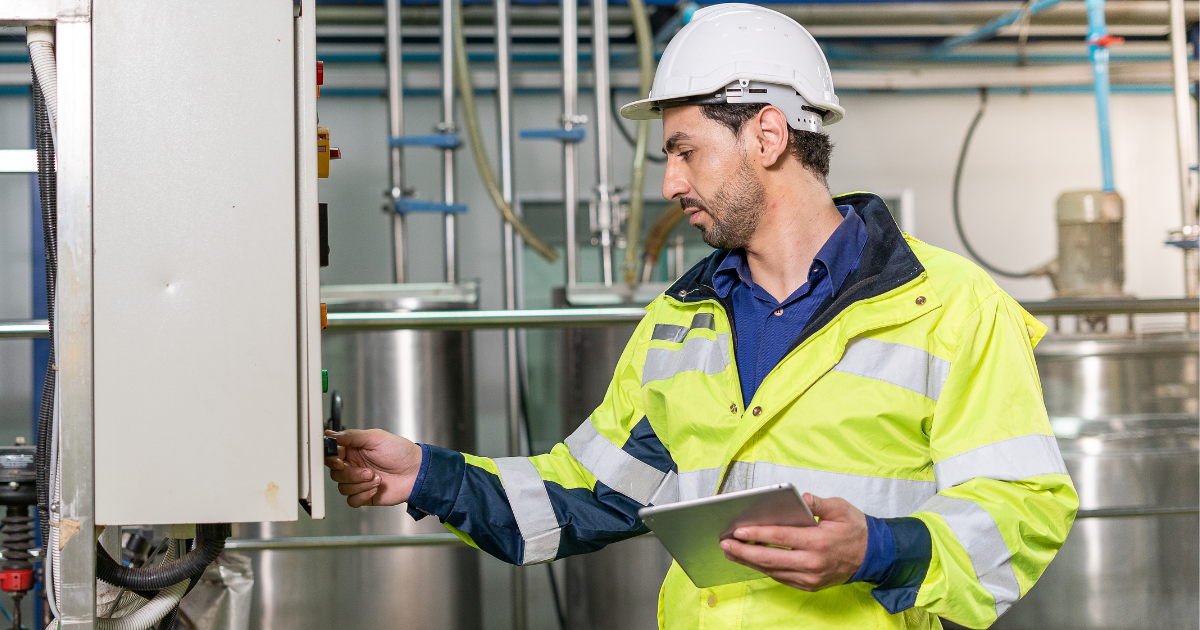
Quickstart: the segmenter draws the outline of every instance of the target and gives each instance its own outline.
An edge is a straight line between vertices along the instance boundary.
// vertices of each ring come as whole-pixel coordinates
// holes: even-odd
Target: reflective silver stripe
[[[714,494],[718,483],[721,470],[720,468],[709,468],[689,471],[683,471],[678,474],[678,483],[679,489],[678,494],[679,500],[687,500],[710,496]]]
[[[701,329],[701,328],[715,331],[715,316],[711,313],[698,313],[692,318],[691,329]]]
[[[919,511],[929,511],[940,515],[968,554],[979,582],[993,596],[997,618],[1001,615],[1020,598],[1020,588],[1011,563],[1011,554],[992,516],[977,504],[969,500],[936,495],[924,504]]]
[[[683,342],[690,330],[699,329],[715,330],[715,318],[713,314],[709,313],[701,313],[694,316],[690,327],[686,327],[670,324],[656,324],[652,336],[652,340],[664,340],[678,343]]]
[[[664,480],[649,502],[650,505],[662,505],[679,501],[679,490],[678,475],[673,471],[669,471]]]
[[[807,492],[823,498],[838,497],[843,498],[865,513],[878,518],[895,518],[909,515],[936,494],[936,484],[931,481],[909,480],[842,473],[795,467],[761,461],[753,464],[734,462],[722,487],[725,492],[786,482],[790,483],[801,493]]]
[[[555,515],[545,484],[533,463],[528,458],[494,458],[499,475],[524,543],[524,549],[520,564],[525,565],[546,562],[554,560],[559,548],[561,528]]]
[[[719,374],[729,366],[729,334],[718,334],[716,340],[698,336],[688,337],[681,348],[649,348],[643,371],[642,386],[653,381],[667,379],[688,371],[700,371],[709,375]]]
[[[950,371],[950,362],[932,355],[921,349],[903,344],[880,341],[875,339],[859,337],[851,340],[842,358],[832,370],[887,382],[923,395],[936,403]]]
[[[650,505],[663,485],[675,485],[674,476],[669,480],[667,474],[639,460],[615,445],[599,433],[589,418],[565,441],[571,455],[595,477],[609,487],[643,505]],[[670,496],[669,488],[664,495]]]
[[[934,469],[939,491],[952,487],[974,478],[985,478],[1003,481],[1016,481],[1044,474],[1068,474],[1067,470],[1056,440],[1052,435],[1031,434],[1003,440],[982,446],[948,458],[934,464]]]
[[[656,324],[653,331],[652,340],[660,340],[674,342],[682,342],[685,338],[688,331],[688,328],[682,326],[670,324]]]
[[[729,465],[719,488],[719,493],[724,493],[748,489],[754,487],[754,473],[755,463],[738,461],[733,461]]]

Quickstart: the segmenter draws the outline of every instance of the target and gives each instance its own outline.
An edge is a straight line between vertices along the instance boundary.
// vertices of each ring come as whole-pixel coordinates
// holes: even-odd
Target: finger
[[[722,548],[731,560],[762,571],[780,569],[794,569],[794,565],[797,560],[795,551],[742,543],[736,540],[728,539],[721,543]]]
[[[378,488],[380,482],[378,478],[371,481],[356,483],[338,483],[338,492],[344,496],[351,496],[372,490]]]
[[[799,527],[781,526],[747,526],[736,529],[733,536],[741,541],[780,546],[790,548],[803,548],[809,534]]]
[[[378,491],[378,487],[365,492],[351,496],[347,498],[347,504],[351,507],[356,508],[368,505]]]
[[[352,483],[367,482],[373,480],[377,475],[373,470],[366,468],[348,466],[341,470],[331,472],[331,479],[339,483]]]
[[[334,471],[342,471],[346,466],[345,462],[339,457],[324,457],[324,465]]]

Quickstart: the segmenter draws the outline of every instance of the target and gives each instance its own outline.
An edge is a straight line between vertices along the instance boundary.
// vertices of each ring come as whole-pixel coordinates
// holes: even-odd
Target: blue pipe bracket
[[[394,206],[395,211],[400,214],[419,213],[462,214],[468,212],[468,206],[464,204],[449,204],[438,202],[417,200],[408,198],[403,198],[395,201]]]
[[[439,134],[417,135],[408,135],[389,138],[389,146],[393,148],[409,146],[420,146],[444,149],[455,149],[459,147],[461,143],[460,136],[456,133],[443,133]]]
[[[584,127],[575,127],[570,129],[560,128],[538,129],[529,129],[521,130],[519,136],[522,139],[537,140],[556,140],[561,142],[578,143],[583,141],[586,136],[586,131]]]

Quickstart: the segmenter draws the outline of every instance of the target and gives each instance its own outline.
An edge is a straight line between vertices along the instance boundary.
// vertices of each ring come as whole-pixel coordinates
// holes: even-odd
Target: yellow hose
[[[506,202],[485,150],[477,112],[464,35],[461,0],[454,0],[453,5],[453,42],[455,73],[464,111],[467,131],[472,154],[479,174],[495,206],[505,221],[512,225],[528,245],[535,249],[544,258],[551,263],[558,259],[558,253],[549,245],[536,236],[532,231],[514,212],[510,204]]]
[[[638,259],[641,230],[645,176],[646,151],[649,139],[650,125],[649,120],[640,120],[637,125],[636,145],[634,150],[631,185],[630,207],[626,222],[626,245],[623,269],[625,283],[632,288],[638,284]],[[639,63],[639,98],[646,98],[651,90],[654,68],[652,34],[645,6],[643,0],[629,0],[638,49]]]

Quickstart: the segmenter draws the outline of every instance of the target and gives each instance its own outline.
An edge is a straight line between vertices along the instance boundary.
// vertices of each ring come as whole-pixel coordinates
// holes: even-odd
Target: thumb
[[[826,519],[839,520],[837,517],[841,515],[843,511],[839,502],[835,500],[826,498],[821,498],[805,492],[804,498],[806,502],[815,516],[822,520]]]
[[[363,448],[371,446],[375,441],[370,430],[361,430],[350,429],[339,432],[326,432],[331,436],[336,437],[338,445],[341,446],[355,448]]]

